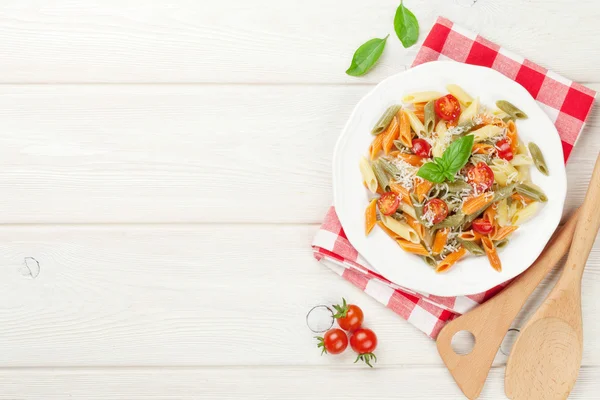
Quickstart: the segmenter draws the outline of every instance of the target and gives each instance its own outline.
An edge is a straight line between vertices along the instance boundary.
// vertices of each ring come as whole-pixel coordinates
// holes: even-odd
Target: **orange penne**
[[[423,123],[424,123],[424,118],[425,118],[423,110],[418,110],[414,112],[415,116]]]
[[[404,111],[400,111],[399,140],[407,147],[412,148],[412,135],[409,117]]]
[[[399,239],[395,241],[400,245],[402,249],[410,253],[426,256],[430,254],[429,253],[425,248],[425,247],[420,244],[416,244],[403,239]]]
[[[491,235],[491,239],[497,241],[505,239],[507,237],[516,230],[518,229],[518,226],[503,226],[505,227],[500,227],[496,229],[494,233]]]
[[[425,197],[425,195],[429,192],[433,185],[433,183],[429,181],[419,178],[415,178],[414,183],[415,190],[414,191],[416,194],[419,200],[419,202],[422,202]]]
[[[535,202],[535,200],[529,198],[522,195],[518,193],[515,193],[511,195],[511,200],[521,202],[527,205],[533,202]]]
[[[389,185],[392,192],[396,193],[397,195],[401,196],[401,201],[402,201],[408,204],[412,205],[412,202],[410,198],[410,194],[408,190],[405,187],[394,181],[390,181]]]
[[[399,118],[395,115],[391,122],[386,131],[380,135],[384,135],[382,142],[383,151],[387,155],[390,151],[393,145],[394,140],[398,139],[399,135]]]
[[[369,204],[366,209],[365,214],[365,235],[369,235],[375,225],[376,225],[377,221],[377,213],[376,209],[377,199],[373,199]]]
[[[496,223],[495,219],[496,215],[496,210],[492,205],[485,210],[483,214],[483,218],[488,221],[493,225],[497,224]]]
[[[477,125],[474,129],[478,126],[489,125],[493,125],[501,127],[505,127],[507,126],[505,122],[500,118],[487,114],[478,114],[475,119],[477,119],[481,120],[481,124]]]
[[[405,217],[409,226],[416,232],[417,232],[418,236],[423,240],[425,236],[425,227],[409,215],[405,214]]]
[[[483,143],[475,143],[473,146],[473,151],[472,149],[473,154],[485,154],[489,155],[493,153],[494,151],[494,146],[489,144]]]
[[[427,103],[425,102],[421,102],[419,103],[415,103],[413,104],[415,109],[415,114],[418,111],[424,111],[424,109]]]
[[[443,228],[445,229],[441,229],[436,232],[432,248],[432,253],[437,254],[441,253],[443,249],[447,242],[448,235],[451,229],[447,228]]]
[[[462,207],[462,211],[465,215],[469,215],[474,213],[484,208],[490,204],[494,200],[494,195],[491,191],[487,193],[484,193],[477,196],[469,199],[464,202]]]
[[[511,148],[511,150],[515,155],[517,154],[518,146],[518,139],[517,128],[515,122],[512,120],[510,120],[507,125],[507,137],[509,140]]]
[[[378,156],[377,155],[382,149],[384,135],[385,131],[384,133],[377,135],[372,142],[369,148],[370,159],[374,159]]]
[[[465,248],[461,246],[458,250],[448,255],[441,261],[438,264],[435,271],[436,273],[440,273],[447,272],[458,260],[464,256],[467,252]]]
[[[461,240],[469,241],[478,242],[481,240],[482,235],[472,230],[468,230],[470,231],[465,231],[460,233],[458,236]]]
[[[409,164],[416,167],[420,167],[423,163],[423,158],[419,156],[411,154],[401,153],[397,153],[397,157],[402,159]]]
[[[482,244],[487,256],[489,261],[491,265],[496,271],[500,272],[502,269],[501,262],[497,253],[497,251],[493,242],[487,235],[482,238]]]

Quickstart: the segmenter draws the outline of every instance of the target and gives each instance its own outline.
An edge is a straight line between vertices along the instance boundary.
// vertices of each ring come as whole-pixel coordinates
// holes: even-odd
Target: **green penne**
[[[374,135],[378,135],[385,131],[391,122],[393,118],[398,112],[402,107],[398,105],[393,105],[388,108],[383,114],[378,121],[374,127],[371,132]]]
[[[407,151],[411,149],[407,147],[399,140],[394,140],[393,142],[395,147],[399,150],[402,151]]]
[[[515,191],[520,194],[533,200],[540,202],[547,202],[548,198],[543,191],[526,184],[520,184],[515,187]]]
[[[457,239],[462,246],[468,251],[472,254],[478,256],[485,255],[485,251],[478,245],[472,241],[463,240],[459,238],[457,238]]]
[[[430,266],[435,268],[436,266],[437,268],[437,263],[435,259],[431,256],[421,256],[422,259]]]
[[[410,196],[413,207],[415,211],[415,214],[417,218],[417,220],[423,224],[422,213],[423,215],[423,205],[418,201],[418,197],[415,193],[411,193]]]
[[[400,174],[401,173],[399,169],[391,162],[388,160],[381,158],[380,158],[378,162],[379,162],[384,171],[389,175],[393,177]]]
[[[432,100],[427,103],[424,109],[424,123],[425,131],[427,136],[431,136],[434,130],[436,122],[436,117],[434,101]]]
[[[494,193],[494,197],[492,203],[495,202],[500,201],[511,196],[514,192],[515,188],[515,184],[513,184],[508,186],[497,189]],[[478,218],[490,205],[486,205],[474,213],[469,215],[465,217],[464,223],[463,227],[470,223],[474,220]]]
[[[495,241],[494,243],[495,247],[500,248],[506,247],[508,245],[509,241],[509,239],[507,238],[504,239],[499,241]]]
[[[448,188],[448,191],[454,193],[458,193],[467,190],[472,190],[472,186],[470,185],[466,182],[462,180],[456,180],[453,182],[445,182],[445,184]]]
[[[461,213],[457,213],[455,214],[450,216],[445,219],[437,224],[434,225],[432,229],[436,230],[442,228],[451,228],[456,227],[462,225],[465,215]]]
[[[385,191],[390,191],[389,183],[389,179],[383,169],[379,162],[375,162],[374,164],[373,162],[373,170],[376,178],[380,187]]]
[[[528,118],[527,114],[515,106],[511,103],[505,100],[500,100],[496,102],[496,106],[510,116],[516,119],[526,119]]]
[[[530,142],[528,146],[531,156],[536,167],[541,173],[547,176],[549,175],[548,168],[543,155],[541,151],[538,146],[534,142]]]

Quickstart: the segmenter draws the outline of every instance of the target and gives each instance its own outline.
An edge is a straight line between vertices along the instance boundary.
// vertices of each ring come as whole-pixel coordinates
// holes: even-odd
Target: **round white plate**
[[[441,296],[454,296],[481,293],[518,275],[532,264],[544,248],[561,219],[567,188],[562,146],[558,133],[552,122],[527,91],[520,85],[492,69],[452,62],[430,62],[393,76],[383,81],[361,100],[355,108],[336,145],[333,164],[334,204],[341,223],[350,242],[375,270],[394,283],[413,290]],[[451,83],[458,84],[474,97],[479,96],[483,106],[494,107],[497,100],[503,99],[511,102],[528,114],[529,118],[517,122],[520,137],[527,143],[533,140],[542,150],[551,175],[547,178],[532,167],[532,180],[545,191],[549,199],[533,218],[520,227],[513,235],[508,246],[499,250],[503,268],[501,273],[492,269],[486,257],[467,257],[460,261],[447,273],[437,274],[417,256],[405,252],[386,234],[376,227],[367,238],[364,233],[364,214],[368,201],[367,192],[363,185],[358,165],[360,157],[365,156],[373,137],[369,132],[389,105],[400,103],[402,97],[410,92],[435,90],[446,94],[446,85]]]

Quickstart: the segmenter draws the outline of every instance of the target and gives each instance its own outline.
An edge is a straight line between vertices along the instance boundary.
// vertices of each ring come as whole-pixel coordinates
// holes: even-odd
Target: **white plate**
[[[346,234],[351,243],[373,268],[392,282],[413,290],[441,296],[452,296],[472,294],[483,292],[516,276],[528,268],[539,255],[560,222],[567,189],[562,147],[558,132],[548,117],[526,90],[520,85],[492,69],[452,62],[431,62],[398,74],[383,81],[359,102],[346,125],[336,145],[333,164],[334,202],[336,210]],[[437,274],[417,256],[405,252],[377,226],[367,238],[364,233],[364,214],[368,201],[358,165],[360,157],[366,156],[369,145],[373,138],[370,131],[387,107],[399,103],[401,98],[410,92],[436,90],[446,94],[445,86],[450,83],[458,84],[473,96],[480,97],[482,105],[493,107],[496,101],[501,99],[508,100],[528,114],[529,119],[517,121],[518,133],[525,142],[534,141],[542,150],[551,175],[547,178],[532,167],[532,180],[545,191],[549,199],[532,219],[519,228],[506,248],[498,250],[504,269],[499,273],[492,269],[486,257],[467,257],[456,264],[448,273]]]

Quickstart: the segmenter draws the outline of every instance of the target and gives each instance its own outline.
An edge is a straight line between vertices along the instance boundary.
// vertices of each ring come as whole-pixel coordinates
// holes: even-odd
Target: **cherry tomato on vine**
[[[318,348],[322,348],[322,352],[321,355],[326,354],[340,354],[347,348],[348,344],[348,338],[346,334],[343,330],[336,328],[328,330],[323,337],[316,337],[319,342],[317,346]]]
[[[355,363],[361,360],[371,367],[371,360],[377,361],[376,357],[373,353],[377,346],[377,336],[372,330],[364,328],[358,328],[352,335],[350,339],[350,344],[352,348],[358,355]]]
[[[339,326],[346,331],[351,332],[361,327],[364,317],[363,312],[361,308],[357,306],[352,304],[348,305],[343,297],[343,302],[341,306],[339,305],[335,305],[333,306],[336,311],[333,318],[336,318]]]

